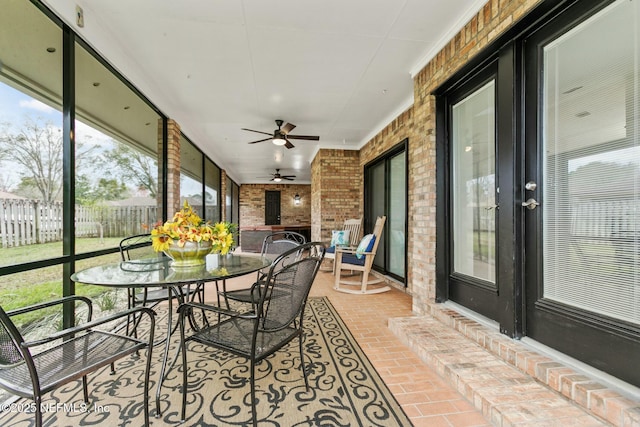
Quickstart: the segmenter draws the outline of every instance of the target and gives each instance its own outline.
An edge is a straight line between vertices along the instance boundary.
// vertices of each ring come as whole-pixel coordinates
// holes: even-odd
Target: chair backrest
[[[381,239],[382,233],[386,220],[386,216],[380,216],[382,217],[377,217],[372,234],[375,236],[375,239],[373,247],[371,252],[375,255],[377,250],[378,245]]]
[[[121,240],[119,245],[122,261],[129,261],[133,259],[149,258],[157,255],[152,248],[151,234],[141,234],[139,235],[130,236]]]
[[[14,364],[23,361],[24,357],[19,347],[24,340],[21,334],[7,313],[0,306],[0,367]]]
[[[275,232],[266,236],[263,241],[261,253],[263,255],[277,255],[282,254],[307,242],[304,235],[296,232],[286,231],[281,232]]]
[[[357,219],[347,219],[344,223],[343,230],[349,231],[349,239],[351,246],[356,244],[360,241],[361,235],[360,237],[362,225],[362,218]]]
[[[274,331],[285,328],[293,322],[297,317],[301,317],[312,285],[325,254],[325,246],[319,242],[310,242],[293,249],[279,256],[273,263],[267,276],[265,292],[262,292],[257,312],[260,317],[259,325],[262,330],[269,331]],[[282,263],[281,259],[294,259],[292,263]],[[301,318],[297,327],[301,327]]]

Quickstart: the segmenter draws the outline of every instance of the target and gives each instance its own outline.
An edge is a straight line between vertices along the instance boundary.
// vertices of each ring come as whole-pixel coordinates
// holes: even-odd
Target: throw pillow
[[[366,234],[360,242],[356,250],[356,258],[361,259],[364,253],[369,252],[373,249],[374,244],[375,240],[375,235],[371,234]]]
[[[332,237],[330,245],[331,247],[340,246],[344,246],[349,245],[349,237],[350,231],[348,230],[333,230],[332,233]]]

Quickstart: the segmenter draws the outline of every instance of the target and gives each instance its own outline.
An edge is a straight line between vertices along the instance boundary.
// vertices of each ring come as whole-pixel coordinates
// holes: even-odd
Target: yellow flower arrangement
[[[210,241],[212,245],[212,252],[226,254],[233,247],[234,241],[233,234],[236,228],[235,224],[228,222],[219,222],[212,225],[208,222],[204,222],[185,200],[183,207],[180,211],[176,212],[172,220],[155,226],[151,232],[153,249],[157,252],[166,251],[172,244],[182,248],[186,242],[206,242]]]

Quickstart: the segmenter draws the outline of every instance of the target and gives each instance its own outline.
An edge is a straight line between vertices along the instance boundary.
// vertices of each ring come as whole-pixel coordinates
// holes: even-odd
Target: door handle
[[[536,209],[536,207],[540,205],[535,199],[531,198],[529,198],[529,199],[521,204],[522,206],[528,208],[526,209],[532,210]]]

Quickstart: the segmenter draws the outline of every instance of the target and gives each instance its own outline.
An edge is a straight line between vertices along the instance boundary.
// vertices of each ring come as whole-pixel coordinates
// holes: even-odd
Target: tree
[[[54,126],[51,121],[46,122],[41,118],[27,117],[20,131],[16,133],[4,132],[0,138],[0,158],[4,158],[6,163],[17,165],[22,181],[20,186],[32,186],[36,189],[43,201],[48,202],[54,201],[60,194],[62,187],[62,132],[60,128]]]
[[[127,145],[114,141],[116,147],[104,153],[104,157],[107,163],[114,166],[120,177],[126,182],[134,183],[138,189],[143,189],[148,191],[151,198],[156,198],[157,194],[157,160],[144,154],[141,152],[132,148]]]
[[[40,117],[27,116],[24,121],[20,130],[12,133],[12,129],[7,122],[3,124],[4,131],[0,135],[0,160],[4,160],[4,165],[9,164],[21,178],[17,188],[21,195],[33,198],[38,198],[47,203],[58,199],[62,189],[62,150],[63,146],[62,129],[55,126],[53,122]],[[92,146],[86,150],[86,145],[76,140],[76,165],[97,147]]]
[[[76,202],[81,205],[92,205],[102,201],[119,200],[128,197],[128,188],[123,182],[119,182],[115,179],[100,178],[96,184],[92,186],[90,179],[85,175],[77,175],[75,188]]]
[[[0,172],[0,191],[7,192],[12,192],[14,188],[13,181],[8,175],[2,174]],[[3,168],[7,167],[3,165],[2,168]],[[1,163],[0,163],[1,166],[3,164]],[[7,169],[2,169],[5,170]]]

